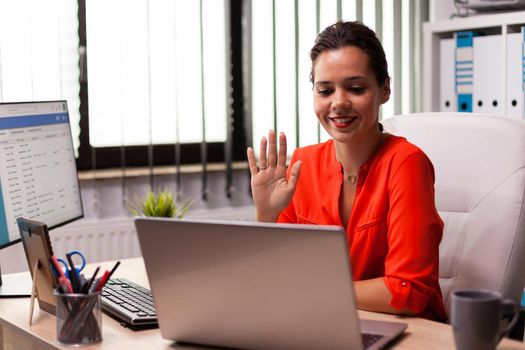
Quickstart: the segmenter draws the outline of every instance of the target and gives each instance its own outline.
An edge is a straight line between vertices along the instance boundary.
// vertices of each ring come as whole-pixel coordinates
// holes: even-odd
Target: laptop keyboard
[[[121,278],[112,278],[105,285],[101,293],[102,310],[109,314],[123,323],[136,326],[141,325],[154,325],[158,323],[157,316],[153,301],[152,294],[150,290],[128,280]]]
[[[373,334],[365,333],[361,333],[363,344],[364,348],[366,349],[370,347],[375,343],[382,338],[383,338],[383,335]]]

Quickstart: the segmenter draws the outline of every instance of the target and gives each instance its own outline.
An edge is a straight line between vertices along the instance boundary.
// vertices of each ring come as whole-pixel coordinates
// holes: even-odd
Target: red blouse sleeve
[[[397,309],[407,309],[417,313],[423,312],[430,300],[439,292],[438,276],[439,264],[439,244],[441,240],[443,229],[443,223],[439,216],[435,207],[434,190],[434,169],[429,159],[422,153],[416,153],[408,156],[393,172],[390,180],[389,191],[390,210],[387,218],[388,228],[387,238],[389,249],[385,261],[385,283],[392,295],[390,305]]]

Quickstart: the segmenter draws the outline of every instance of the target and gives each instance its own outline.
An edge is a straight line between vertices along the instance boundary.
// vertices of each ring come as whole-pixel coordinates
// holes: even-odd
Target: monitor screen
[[[0,103],[0,248],[18,242],[20,237],[16,219],[22,217],[43,222],[50,228],[56,227],[72,221],[83,216],[83,212],[73,146],[67,105],[66,101],[53,101],[49,102]]]

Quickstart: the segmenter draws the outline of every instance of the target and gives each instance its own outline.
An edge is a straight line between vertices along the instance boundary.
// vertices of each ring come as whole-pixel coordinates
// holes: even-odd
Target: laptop
[[[406,330],[406,324],[358,319],[356,308],[345,233],[342,227],[248,222],[205,221],[150,218],[136,218],[135,224],[157,312],[162,337],[176,342],[245,349],[380,349]],[[364,342],[373,344],[366,348]]]

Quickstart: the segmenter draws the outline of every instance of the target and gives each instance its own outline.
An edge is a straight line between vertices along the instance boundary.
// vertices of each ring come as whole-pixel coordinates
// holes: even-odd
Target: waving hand
[[[275,222],[280,212],[288,206],[293,196],[300,173],[300,161],[295,162],[292,166],[289,179],[287,179],[286,172],[286,159],[287,151],[286,138],[285,134],[281,132],[279,136],[279,149],[277,152],[276,137],[274,130],[269,130],[268,139],[262,137],[260,144],[260,154],[259,165],[258,167],[252,147],[247,149],[247,154],[251,175],[251,185],[253,198],[256,209],[256,217],[258,221]]]

